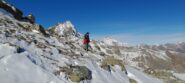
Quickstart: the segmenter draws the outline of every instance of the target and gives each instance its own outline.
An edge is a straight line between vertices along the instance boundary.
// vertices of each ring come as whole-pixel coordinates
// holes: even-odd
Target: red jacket
[[[83,42],[83,44],[88,44],[90,41],[88,39],[84,39]]]
[[[84,37],[83,44],[88,44],[90,42],[89,35],[86,34]]]

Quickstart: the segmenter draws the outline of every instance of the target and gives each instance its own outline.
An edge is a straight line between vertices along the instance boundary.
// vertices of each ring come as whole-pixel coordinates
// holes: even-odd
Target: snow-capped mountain
[[[102,42],[102,43],[107,45],[110,46],[128,46],[128,44],[126,43],[121,42],[115,39],[108,37],[107,37],[103,39]]]
[[[5,83],[29,83],[27,82],[36,83],[69,83],[73,81],[79,81],[89,83],[110,83],[114,82],[119,83],[126,82],[124,83],[129,83],[129,80],[134,76],[128,77],[125,72],[120,70],[119,66],[113,66],[114,72],[109,72],[100,67],[102,63],[101,61],[104,57],[100,56],[97,52],[86,52],[82,47],[82,43],[78,43],[77,41],[72,41],[61,40],[64,42],[60,42],[56,37],[49,36],[51,37],[44,36],[41,32],[37,32],[33,31],[35,26],[26,22],[21,22],[14,19],[1,13],[0,14],[0,19],[1,21],[0,26],[1,32],[0,36],[1,40],[0,41],[1,45],[0,63],[1,68],[0,75],[0,82]],[[85,75],[85,76],[77,76],[80,75],[74,71],[80,72],[79,67],[81,70],[85,69],[81,73]],[[68,70],[72,70],[73,73],[68,73],[63,70],[68,67],[70,65]],[[133,73],[142,73],[142,72],[131,67],[131,70],[138,71]],[[150,80],[147,78],[142,78],[143,81]],[[89,73],[84,74],[87,70],[87,68]],[[132,71],[126,71],[130,74]],[[159,81],[160,80],[152,79],[155,81]],[[140,77],[132,79],[136,80]],[[89,78],[86,77],[84,77],[89,75]],[[143,73],[144,77],[146,75]]]
[[[82,83],[172,83],[185,83],[185,78],[181,77],[185,74],[184,62],[185,57],[184,50],[184,43],[176,44],[170,44],[155,46],[146,45],[134,46],[128,46],[128,44],[120,42],[114,39],[106,38],[102,41],[98,41],[94,40],[90,42],[91,51],[86,52],[83,48],[82,39],[83,38],[70,21],[68,21],[59,24],[46,30],[37,24],[33,24],[26,22],[17,20],[7,15],[0,12],[0,83],[75,83],[73,82]]]
[[[67,37],[72,36],[79,36],[79,34],[75,28],[75,26],[69,21],[65,21],[67,22],[57,24],[57,25],[50,28],[49,29],[50,32],[52,32],[52,35],[54,33],[58,35],[59,36]]]
[[[76,35],[77,33],[77,32],[74,26],[70,21],[66,21],[66,22],[59,24],[55,27],[57,29],[55,30],[56,32],[57,33],[60,35],[66,36],[71,35]]]

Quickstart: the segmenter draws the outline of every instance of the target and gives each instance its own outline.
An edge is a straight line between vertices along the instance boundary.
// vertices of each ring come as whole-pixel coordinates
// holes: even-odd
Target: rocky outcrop
[[[45,30],[43,26],[41,25],[35,24],[35,29],[40,32],[45,36],[49,36],[48,35]]]
[[[35,22],[35,18],[33,14],[29,14],[27,17],[27,18],[30,22],[30,23],[34,24]]]
[[[75,37],[79,37],[80,35],[75,28],[75,26],[69,21],[67,21],[63,23],[59,23],[58,25],[54,26],[53,27],[48,29],[48,31],[52,34],[53,34],[64,37],[69,37],[74,36]]]
[[[22,11],[12,5],[11,5],[6,2],[2,0],[0,2],[0,8],[4,9],[5,10],[13,15],[15,19],[20,20],[21,20],[23,15]]]
[[[56,30],[56,28],[54,27],[52,27],[47,30],[51,35],[57,35]]]
[[[33,24],[35,23],[35,17],[31,14],[26,17],[23,17],[23,12],[21,10],[10,4],[9,4],[3,0],[0,0],[0,8],[1,8],[13,15],[14,18],[20,21],[27,21]]]
[[[30,14],[26,17],[22,17],[22,21],[30,22],[32,24],[36,23],[35,22],[35,18],[33,14]]]
[[[72,81],[75,82],[79,82],[85,80],[91,80],[92,78],[92,71],[87,68],[88,67],[82,66],[67,66],[65,67],[61,67],[59,71],[54,72],[55,76],[56,75],[60,74],[60,72],[64,72],[66,75],[67,80],[68,78]]]

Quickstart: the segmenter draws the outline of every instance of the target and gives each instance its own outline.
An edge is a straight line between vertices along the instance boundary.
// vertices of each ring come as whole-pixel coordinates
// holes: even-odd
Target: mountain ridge
[[[134,46],[130,46],[124,43],[121,43],[116,40],[112,39],[109,41],[104,41],[92,40],[90,44],[91,50],[87,52],[83,48],[82,39],[83,41],[83,36],[77,31],[72,23],[68,21],[57,25],[53,27],[46,30],[38,24],[30,24],[32,23],[17,20],[14,18],[1,13],[0,14],[0,68],[0,82],[5,83],[29,83],[27,82],[36,83],[71,83],[75,82],[86,83],[129,83],[133,80],[138,83],[169,83],[171,82],[184,83],[184,78],[180,78],[176,75],[184,74],[185,72],[184,61],[185,57],[184,50],[184,43],[176,44],[170,44],[155,46],[146,45]],[[34,77],[31,80],[30,77]]]

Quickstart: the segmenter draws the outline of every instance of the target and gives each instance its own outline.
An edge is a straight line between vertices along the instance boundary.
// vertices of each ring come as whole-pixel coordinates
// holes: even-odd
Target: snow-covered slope
[[[22,53],[17,55],[15,47],[10,46],[7,44],[0,44],[0,58],[1,56],[0,65],[0,82],[3,83],[60,83],[61,81],[51,73],[36,65],[32,62],[31,61],[28,57],[30,54],[27,52]]]
[[[77,31],[72,23],[68,21],[53,27],[48,30],[48,36],[46,36],[36,29],[37,26],[26,22],[22,22],[18,21],[13,18],[6,15],[0,13],[0,73],[0,83],[71,83],[77,81],[83,83],[130,83],[130,78],[140,83],[162,83],[163,81],[149,75],[144,72],[144,70],[153,66],[158,66],[163,63],[155,63],[161,61],[167,62],[171,59],[166,55],[164,50],[157,51],[152,49],[149,49],[143,46],[127,46],[127,44],[122,43],[112,39],[106,39],[102,42],[101,40],[100,42],[95,40],[91,42],[91,51],[87,52],[83,49],[82,41],[81,37]],[[106,58],[111,56],[117,58],[108,60]],[[123,64],[126,65],[124,70],[122,70]],[[162,67],[155,69],[165,68],[163,64]],[[103,63],[106,62],[106,64]],[[105,69],[108,68],[108,70]]]

